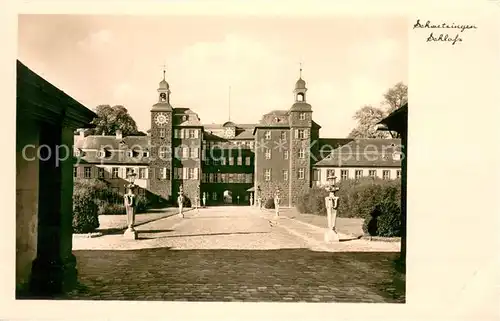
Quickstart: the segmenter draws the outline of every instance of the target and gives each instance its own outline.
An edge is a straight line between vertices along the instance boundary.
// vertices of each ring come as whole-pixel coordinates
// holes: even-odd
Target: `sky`
[[[139,129],[145,131],[150,128],[150,108],[157,100],[158,83],[162,80],[164,64],[171,91],[170,101],[173,106],[189,108],[198,113],[203,124],[222,123],[230,119],[237,123],[257,123],[263,114],[273,110],[287,110],[294,102],[293,90],[302,63],[302,77],[307,83],[307,102],[312,105],[314,120],[322,126],[320,133],[321,137],[346,137],[356,125],[353,114],[364,105],[380,106],[385,91],[400,81],[408,84],[408,49],[407,20],[399,16],[344,16],[330,17],[208,16],[19,15],[18,59],[47,80],[92,110],[99,104],[124,105],[137,123]]]

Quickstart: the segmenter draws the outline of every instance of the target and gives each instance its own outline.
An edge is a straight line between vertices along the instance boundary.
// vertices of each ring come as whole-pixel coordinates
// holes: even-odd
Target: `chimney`
[[[116,130],[116,139],[121,140],[122,138],[122,131],[120,130]]]

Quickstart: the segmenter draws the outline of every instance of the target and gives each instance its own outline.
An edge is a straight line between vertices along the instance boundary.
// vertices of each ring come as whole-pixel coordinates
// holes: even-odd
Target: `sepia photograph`
[[[129,15],[19,14],[18,19],[16,79],[16,299],[164,301],[382,303],[406,303],[406,222],[408,130],[408,18],[396,15],[308,17],[196,15]]]

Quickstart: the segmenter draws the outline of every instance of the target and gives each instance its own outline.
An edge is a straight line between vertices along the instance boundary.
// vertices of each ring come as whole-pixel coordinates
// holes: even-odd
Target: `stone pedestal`
[[[123,235],[125,239],[136,240],[138,235],[137,231],[133,229],[128,228],[124,233]]]
[[[329,243],[330,242],[338,242],[340,241],[338,233],[336,231],[329,229],[327,229],[324,234],[324,238],[325,242]]]

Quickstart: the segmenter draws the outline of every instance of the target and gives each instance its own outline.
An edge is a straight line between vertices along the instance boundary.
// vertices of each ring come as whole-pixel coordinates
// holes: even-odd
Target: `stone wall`
[[[32,261],[36,258],[37,252],[38,209],[38,188],[39,164],[38,160],[27,160],[36,157],[36,150],[39,144],[39,126],[35,123],[18,121],[17,127],[23,129],[17,131],[16,142],[16,288],[21,291],[29,280],[31,273]],[[35,145],[26,149],[25,157],[23,154],[23,148],[30,144]]]

